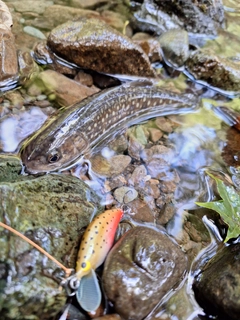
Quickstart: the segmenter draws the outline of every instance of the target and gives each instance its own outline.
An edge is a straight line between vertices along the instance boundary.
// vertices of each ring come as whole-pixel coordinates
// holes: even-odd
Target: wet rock
[[[187,265],[187,261],[183,253],[177,245],[165,234],[150,228],[142,227],[136,227],[125,234],[119,242],[114,247],[108,256],[104,266],[103,279],[104,288],[109,299],[113,302],[116,312],[125,319],[143,319],[155,306],[165,294],[178,284],[186,269]]]
[[[170,121],[163,117],[157,117],[155,121],[155,125],[164,132],[169,133],[171,133],[173,131],[173,127],[172,126],[171,121]]]
[[[165,60],[171,64],[175,67],[180,67],[184,64],[187,59],[189,55],[189,50],[188,33],[184,30],[178,29],[174,29],[166,32],[161,35],[159,39],[160,44],[163,51]]]
[[[90,219],[100,208],[99,199],[89,187],[78,179],[70,176],[56,175],[47,175],[37,178],[24,177],[18,182],[1,182],[0,187],[0,220],[15,228],[35,242],[67,267],[74,267],[77,253],[74,249],[78,246],[80,229],[89,224]],[[1,259],[1,264],[4,274],[1,278],[0,301],[1,319],[27,319],[40,320],[48,319],[56,315],[64,305],[66,300],[65,292],[58,286],[59,276],[64,276],[63,272],[53,263],[24,241],[1,228],[1,239],[0,243]]]
[[[135,186],[143,183],[144,186],[146,179],[147,181],[147,171],[145,166],[144,165],[140,165],[135,168],[131,176],[128,181],[130,185],[135,185]]]
[[[155,143],[156,142],[163,136],[163,134],[161,130],[154,128],[149,128],[148,131],[150,133],[150,137],[149,137],[151,141]]]
[[[23,29],[24,32],[30,35],[39,39],[45,40],[46,38],[46,36],[38,29],[34,27],[30,26],[25,26]]]
[[[118,155],[107,158],[104,157],[98,154],[97,154],[91,158],[92,170],[99,175],[105,176],[106,177],[110,177],[118,175],[123,172],[126,167],[128,166],[132,159],[128,156],[122,155]]]
[[[132,38],[133,41],[134,39],[134,42],[141,46],[141,47],[148,56],[151,63],[153,63],[157,61],[162,61],[162,53],[159,41],[156,39],[149,36],[149,34],[143,33],[136,33]]]
[[[43,15],[46,21],[50,21],[53,28],[61,24],[70,20],[78,19],[82,17],[90,18],[99,16],[99,13],[95,11],[81,9],[77,8],[73,8],[68,6],[56,5],[51,5],[53,6],[48,6],[45,10]]]
[[[47,43],[51,50],[64,59],[79,66],[100,72],[116,74],[126,74],[142,76],[154,77],[155,74],[146,55],[140,47],[135,44],[129,39],[98,19],[87,19],[83,18],[80,21],[68,22],[57,27],[49,35]]]
[[[152,31],[160,34],[168,30],[183,28],[189,32],[216,35],[218,28],[223,27],[224,23],[224,11],[222,1],[215,1],[206,3],[206,1],[202,0],[195,1],[191,0],[180,1],[180,0],[175,1],[153,0],[145,0],[141,6],[134,14],[134,22],[141,31]]]
[[[222,155],[223,159],[228,166],[239,167],[240,165],[240,156],[239,149],[240,139],[240,135],[239,131],[234,128],[229,128],[227,131],[227,136],[226,134],[227,139],[227,143],[224,146],[222,151]]]
[[[189,300],[189,285],[186,281],[182,287],[176,290],[166,299],[164,303],[159,305],[151,314],[151,320],[168,320],[177,319],[182,320],[189,319],[200,320],[200,316],[196,316],[202,314],[202,310],[195,301],[193,296]]]
[[[108,0],[70,0],[71,7],[72,6],[78,8],[79,8],[79,7],[84,9],[96,7],[95,6],[105,3],[107,3],[110,1]]]
[[[186,63],[186,67],[188,71],[195,79],[200,80],[206,81],[208,84],[221,89],[229,91],[240,91],[240,62],[231,60],[217,55],[210,50],[204,49],[206,50],[199,50],[192,53]]]
[[[18,55],[19,73],[19,84],[22,85],[26,85],[26,83],[30,78],[32,79],[39,73],[39,69],[38,65],[37,65],[29,52],[26,52],[18,51]]]
[[[61,74],[58,73],[52,70],[47,70],[40,73],[37,78],[34,79],[33,85],[40,88],[41,92],[47,94],[51,100],[55,100],[61,106],[69,106],[84,99],[85,98],[99,91],[96,87],[88,87],[80,84],[80,83],[70,79]],[[28,90],[32,87],[30,86]]]
[[[122,175],[119,175],[117,176],[105,181],[104,188],[105,192],[109,192],[114,189],[118,187],[120,187],[127,184],[127,182],[126,178]]]
[[[125,23],[126,18],[122,15],[120,13],[111,11],[110,10],[106,10],[101,13],[101,20],[102,20],[115,29],[122,33],[124,29]]]
[[[53,4],[53,1],[46,1],[36,0],[34,6],[32,0],[23,0],[21,1],[15,1],[11,2],[11,4],[17,12],[26,13],[26,12],[30,13],[42,14],[47,7]]]
[[[139,198],[136,199],[131,202],[127,204],[130,212],[130,215],[134,221],[141,222],[147,222],[154,223],[155,221],[155,214],[154,210],[152,210],[150,203],[150,201],[142,200]]]
[[[75,77],[74,80],[79,82],[83,85],[89,87],[91,87],[93,84],[93,79],[91,75],[86,73],[83,71],[79,71]]]
[[[114,196],[116,200],[120,203],[121,203],[125,204],[130,202],[137,198],[138,194],[138,193],[134,188],[123,186],[124,187],[117,188],[114,192]]]
[[[0,183],[3,182],[12,182],[16,180],[20,179],[21,176],[19,176],[22,169],[21,163],[19,158],[14,156],[1,155],[0,158]]]
[[[34,59],[38,64],[47,65],[49,69],[53,70],[59,73],[63,74],[67,76],[73,77],[77,75],[77,68],[70,64],[66,61],[64,63],[47,47],[45,42],[39,42],[34,45],[33,50],[33,55]]]
[[[17,52],[16,54],[15,40],[13,35],[10,30],[0,29],[0,40],[1,44],[0,49],[0,82],[6,80],[6,79],[15,78],[17,77],[18,69]],[[0,85],[1,87],[1,82]]]
[[[163,205],[159,205],[159,203],[157,200],[156,204],[158,208],[159,206],[162,210],[160,212],[159,216],[157,218],[157,224],[160,225],[165,225],[173,218],[175,213],[176,213],[176,209],[173,203],[165,203],[165,201]],[[172,200],[174,198],[173,194],[172,196]],[[162,200],[161,197],[160,199]]]
[[[240,271],[239,267],[240,251],[240,243],[239,243],[223,247],[203,268],[195,280],[194,285],[194,290],[198,301],[204,309],[210,314],[219,316],[219,319],[234,319],[238,320],[240,317]]]
[[[141,158],[144,162],[146,165],[149,175],[153,178],[161,179],[162,178],[167,176],[169,171],[171,175],[170,169],[169,167],[173,158],[174,154],[173,150],[172,149],[162,145],[156,145],[148,149],[144,149],[141,153]]]

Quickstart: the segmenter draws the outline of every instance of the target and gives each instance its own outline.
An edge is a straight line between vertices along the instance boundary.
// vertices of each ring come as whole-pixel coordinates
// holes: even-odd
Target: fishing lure
[[[95,217],[88,227],[83,236],[78,254],[76,266],[76,273],[68,279],[69,287],[76,292],[76,298],[83,309],[89,312],[95,311],[99,306],[101,302],[101,292],[95,271],[104,261],[113,244],[117,227],[123,215],[123,210],[119,208],[108,210]]]

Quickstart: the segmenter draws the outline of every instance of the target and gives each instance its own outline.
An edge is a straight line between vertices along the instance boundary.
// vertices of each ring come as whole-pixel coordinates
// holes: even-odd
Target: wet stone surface
[[[159,37],[159,41],[164,54],[164,57],[166,61],[171,63],[172,65],[176,67],[180,67],[184,64],[187,59],[189,55],[189,46],[188,33],[184,30],[178,29],[174,29],[166,32]]]
[[[206,50],[199,50],[192,53],[187,61],[186,65],[188,72],[198,80],[202,80],[213,86],[224,90],[231,91],[240,91],[240,72],[239,70],[240,62],[216,55],[213,51],[204,49]]]
[[[124,319],[141,319],[145,317],[168,291],[179,284],[187,266],[187,261],[185,256],[179,247],[165,234],[150,228],[144,227],[136,227],[124,235],[111,251],[107,258],[104,267],[103,280],[104,288],[108,297],[115,307],[116,311]]]
[[[100,72],[116,74],[125,74],[149,77],[154,77],[155,74],[149,62],[148,58],[140,46],[136,45],[127,37],[118,32],[106,24],[97,19],[86,19],[84,18],[78,21],[65,23],[52,30],[48,38],[47,43],[51,50],[61,57],[82,67],[91,69]]]
[[[34,79],[33,83],[28,85],[28,92],[32,90],[38,90],[40,94],[46,94],[60,106],[70,106],[99,91],[99,89],[95,87],[90,88],[61,74],[55,71],[51,70],[47,70],[38,74],[38,76]]]
[[[202,0],[195,1],[191,0],[179,1],[181,0],[173,1],[151,0],[144,0],[144,1],[140,8],[134,13],[134,22],[142,31],[153,31],[159,34],[166,31],[166,30],[173,29],[185,28],[188,32],[208,34],[216,35],[218,27],[223,27],[224,21],[224,13],[221,1],[209,2]]]
[[[200,304],[204,306],[205,310],[214,316],[218,315],[220,319],[239,319],[240,315],[240,272],[239,268],[240,252],[240,243],[239,243],[224,247],[204,266],[194,282],[194,290]]]
[[[6,182],[6,178],[3,174],[0,186],[0,215],[2,221],[24,234],[39,245],[55,258],[67,267],[74,268],[76,255],[74,248],[79,244],[79,231],[90,222],[92,215],[102,210],[99,204],[99,198],[80,180],[70,176],[50,175],[35,178],[23,176],[18,182]],[[66,293],[59,286],[60,276],[64,276],[64,272],[30,245],[11,233],[1,228],[1,239],[0,243],[1,259],[1,273],[0,302],[1,316],[5,319],[48,319],[57,314],[66,302]],[[15,179],[16,173],[19,169],[19,163],[13,170],[13,164],[17,161],[9,159],[1,162],[5,167],[11,180]]]

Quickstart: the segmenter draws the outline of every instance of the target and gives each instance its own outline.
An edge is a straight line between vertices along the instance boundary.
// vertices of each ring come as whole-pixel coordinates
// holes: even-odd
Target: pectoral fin
[[[89,274],[86,275],[81,278],[80,284],[76,292],[76,297],[78,301],[78,302],[83,309],[88,312],[92,312],[96,310],[100,305],[102,297],[101,291],[98,280],[96,274],[94,270],[91,270]]]

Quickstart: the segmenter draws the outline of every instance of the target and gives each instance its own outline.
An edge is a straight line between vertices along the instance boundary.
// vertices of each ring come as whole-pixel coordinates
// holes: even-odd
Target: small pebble
[[[124,203],[125,204],[130,202],[137,198],[138,194],[138,192],[133,188],[128,187],[124,186],[119,188],[114,191],[114,196],[116,200],[120,203]]]
[[[46,39],[46,36],[39,30],[33,27],[29,26],[25,26],[23,29],[24,32],[34,37],[44,40]]]

